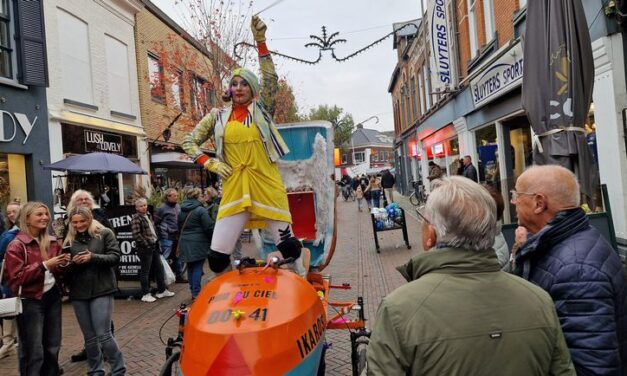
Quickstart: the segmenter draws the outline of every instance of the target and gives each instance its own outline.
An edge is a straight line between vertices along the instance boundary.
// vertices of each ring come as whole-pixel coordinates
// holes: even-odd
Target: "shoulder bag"
[[[186,217],[182,227],[179,233],[179,238],[177,241],[175,253],[176,257],[179,257],[180,253],[180,239],[183,233],[185,227],[194,210],[191,210]]]
[[[22,305],[21,298],[22,286],[19,286],[18,297],[4,298],[0,299],[0,318],[17,316],[22,313]],[[2,280],[3,274],[5,267],[5,260],[3,260],[2,265],[0,269],[0,283]],[[22,243],[25,253],[25,263],[27,263],[27,254],[26,249],[23,243]]]

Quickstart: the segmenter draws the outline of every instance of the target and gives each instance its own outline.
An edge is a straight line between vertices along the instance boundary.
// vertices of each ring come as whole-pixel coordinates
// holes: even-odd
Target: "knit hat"
[[[238,76],[245,80],[249,85],[251,89],[253,98],[259,92],[260,86],[259,81],[256,75],[251,71],[247,69],[243,68],[238,68],[233,71],[233,73],[231,78],[231,82],[234,77]]]

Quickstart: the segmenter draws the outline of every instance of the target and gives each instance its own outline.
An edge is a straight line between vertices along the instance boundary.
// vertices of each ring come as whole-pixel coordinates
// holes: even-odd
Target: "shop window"
[[[13,154],[8,154],[0,153],[0,207],[3,212],[8,203],[14,201],[19,201],[23,203],[28,202],[26,179],[25,159],[23,155]]]
[[[378,162],[378,156],[377,154],[373,154],[371,157],[371,161],[374,162]]]
[[[59,51],[61,58],[61,65],[63,73],[62,79],[63,97],[69,99],[88,104],[93,103],[91,60],[89,48],[88,24],[71,14],[58,8]]]
[[[355,154],[354,152],[355,163],[363,163],[365,160],[365,153],[363,152],[356,152]]]
[[[11,34],[11,27],[10,6],[8,0],[1,0],[0,3],[0,77],[11,79],[15,78],[14,77],[13,67],[14,51],[11,41],[12,41]]]
[[[128,114],[132,113],[131,99],[130,92],[131,91],[129,83],[131,82],[129,74],[128,53],[128,49],[127,45],[109,36],[105,35],[105,43],[107,70],[108,88],[109,101],[111,110],[117,111]]]
[[[342,154],[341,160],[341,164],[347,164],[347,156],[346,154]]]
[[[163,67],[158,57],[154,55],[149,53],[148,56],[148,73],[149,77],[150,89],[152,99],[160,103],[165,103],[165,89],[163,79]]]
[[[458,138],[454,137],[432,145],[428,152],[428,158],[438,165],[439,165],[445,174],[450,175],[459,175],[459,145]]]
[[[494,124],[480,129],[475,132],[476,143],[478,158],[477,164],[475,166],[477,169],[480,183],[483,183],[500,187],[499,163],[498,156],[498,142],[497,138],[496,125]]]

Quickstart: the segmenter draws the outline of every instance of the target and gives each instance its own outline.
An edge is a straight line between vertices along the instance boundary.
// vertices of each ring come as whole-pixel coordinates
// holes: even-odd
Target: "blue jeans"
[[[113,295],[108,295],[86,300],[73,300],[72,303],[76,317],[84,337],[88,366],[87,375],[105,375],[103,357],[104,352],[111,367],[111,376],[124,375],[126,371],[122,355],[115,340],[112,335],[111,330],[111,319],[113,308]]]
[[[157,283],[157,292],[163,292],[166,288],[164,281],[164,270],[156,244],[151,251],[142,250],[137,253],[140,259],[140,280],[142,295],[147,295],[150,291],[150,277],[151,271],[154,275]]]
[[[178,256],[176,256],[175,251],[174,244],[175,246],[175,241],[170,239],[160,239],[159,242],[161,250],[161,255],[162,253],[166,260],[171,259],[172,261],[172,270],[176,277],[181,277],[181,267]]]
[[[371,191],[372,207],[379,208],[381,192],[380,190],[373,190]]]
[[[61,295],[59,289],[55,286],[44,294],[41,300],[27,299],[22,300],[23,310],[22,314],[16,317],[18,329],[19,346],[18,347],[20,376],[59,376],[59,369],[58,358],[61,341],[62,326]]]
[[[206,260],[202,259],[200,260],[191,262],[187,262],[187,267],[188,281],[190,288],[192,299],[195,299],[199,293],[201,289],[201,280],[203,273],[204,261]]]

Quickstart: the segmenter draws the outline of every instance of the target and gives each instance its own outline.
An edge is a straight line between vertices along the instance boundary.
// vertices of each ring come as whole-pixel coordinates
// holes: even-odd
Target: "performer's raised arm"
[[[257,16],[253,16],[251,23],[251,27],[255,41],[258,47],[259,61],[262,78],[260,97],[260,101],[265,110],[272,116],[274,116],[276,101],[276,95],[278,91],[278,78],[273,61],[266,44],[266,39],[265,35],[267,28],[266,24]]]

